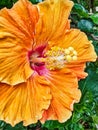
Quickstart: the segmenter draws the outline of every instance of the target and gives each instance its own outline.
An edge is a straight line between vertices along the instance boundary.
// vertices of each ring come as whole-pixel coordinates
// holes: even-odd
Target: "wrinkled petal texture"
[[[76,73],[79,78],[85,78],[87,74],[84,72],[82,71],[84,71],[86,62],[93,61],[95,61],[97,57],[95,52],[94,49],[93,44],[92,46],[91,41],[89,41],[86,35],[84,35],[86,34],[77,29],[70,29],[68,32],[57,39],[56,39],[49,43],[49,48],[51,48],[53,46],[57,46],[57,45],[61,47],[61,48],[65,48],[72,47],[77,51],[78,55],[77,54],[78,58],[77,61],[74,61],[70,63],[66,63],[66,66],[65,67],[70,69],[75,73]]]
[[[69,15],[70,12],[73,5],[73,2],[72,2],[68,0],[48,0],[38,4],[38,8],[40,13],[40,18],[37,24],[36,31],[36,42],[39,43],[43,43],[45,40],[45,42],[49,40],[55,39],[57,38],[66,32],[66,30],[70,28],[70,23],[68,19]]]
[[[66,0],[47,0],[34,6],[27,0],[20,0],[10,9],[3,8],[0,12],[0,83],[0,119],[5,121],[13,126],[18,123],[22,121],[25,126],[30,124],[35,123],[39,120],[43,122],[47,120],[57,120],[60,122],[64,122],[69,119],[72,114],[73,108],[73,104],[80,101],[81,93],[78,87],[78,79],[84,78],[87,74],[84,71],[86,62],[95,61],[96,57],[93,46],[84,33],[78,30],[74,29],[70,29],[70,22],[68,19],[70,11],[73,5],[73,2]],[[56,46],[63,48],[73,47],[77,51],[78,55],[78,60],[74,62],[74,61],[70,63],[66,63],[65,68],[58,70],[51,71],[46,69],[48,71],[41,76],[31,69],[28,57],[28,52],[37,47],[43,45],[43,44],[48,45],[45,50],[51,49],[51,47]],[[39,15],[37,14],[39,9]]]
[[[25,0],[20,0],[11,8],[13,9],[7,9],[5,8],[0,11],[0,81],[11,85],[15,85],[22,82],[25,82],[26,80],[33,72],[30,68],[28,59],[27,55],[28,50],[30,50],[32,46],[34,37],[35,29],[35,24],[37,23],[38,19],[38,12],[36,7],[32,5],[29,1]]]
[[[18,123],[22,121],[23,121],[23,125],[27,126],[28,125],[34,123],[35,123],[40,119],[42,118],[43,111],[49,107],[51,98],[50,91],[47,81],[42,77],[38,77],[33,75],[33,77],[29,78],[27,82],[26,83],[22,83],[13,87],[5,84],[0,83],[0,120],[3,120],[9,123],[13,126]]]
[[[49,109],[44,112],[43,117],[41,120],[43,123],[46,120],[58,120],[60,122],[64,122],[68,119],[69,119],[72,113],[71,111],[73,110],[73,105],[75,102],[79,102],[81,95],[81,93],[79,89],[78,90],[77,78],[73,73],[66,69],[62,69],[64,70],[54,71],[52,73],[52,71],[46,76],[50,83],[50,87],[52,96],[52,100]]]

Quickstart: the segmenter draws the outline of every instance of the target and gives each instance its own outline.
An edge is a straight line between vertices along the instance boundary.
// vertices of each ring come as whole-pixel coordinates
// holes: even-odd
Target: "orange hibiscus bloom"
[[[95,61],[96,55],[93,47],[91,43],[87,38],[85,34],[76,29],[70,29],[70,23],[68,19],[69,14],[73,4],[70,0],[47,0],[37,5],[33,5],[27,0],[20,0],[10,9],[3,8],[0,12],[0,119],[5,121],[13,126],[18,123],[22,121],[24,125],[28,125],[32,123],[36,123],[39,119],[43,122],[48,119],[57,120],[63,122],[70,118],[73,108],[73,104],[80,101],[81,93],[78,87],[78,79],[84,78],[88,74],[84,73],[85,63],[89,61]]]

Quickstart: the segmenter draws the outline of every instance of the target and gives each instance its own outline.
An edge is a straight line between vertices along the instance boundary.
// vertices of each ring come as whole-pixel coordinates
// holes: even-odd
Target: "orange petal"
[[[11,85],[15,85],[22,82],[25,82],[28,77],[30,77],[33,72],[30,67],[27,55],[28,51],[29,50],[31,49],[33,42],[35,27],[36,22],[37,24],[38,16],[38,12],[36,7],[31,4],[28,0],[20,0],[11,8],[13,9],[7,9],[5,8],[0,11],[0,81],[4,83],[7,83]]]
[[[4,120],[5,122],[9,123],[13,126],[22,121],[24,122],[22,123],[26,126],[32,123],[36,123],[42,116],[44,110],[48,108],[50,104],[51,97],[50,93],[50,89],[48,88],[48,84],[46,80],[42,77],[40,77],[32,75],[35,77],[32,77],[25,83],[20,84],[12,87],[5,84],[0,84],[0,120]]]
[[[95,61],[97,56],[96,57],[96,53],[95,53],[93,45],[92,46],[91,41],[89,41],[85,33],[84,33],[77,29],[72,29],[68,31],[67,31],[65,35],[62,35],[62,37],[60,37],[52,42],[49,43],[50,47],[55,46],[59,46],[63,48],[73,47],[77,52],[78,54],[78,60],[69,64],[70,66],[77,65],[78,63],[90,61]]]
[[[76,29],[72,29],[69,31],[65,33],[67,34],[63,35],[61,36],[63,37],[60,37],[57,39],[49,43],[49,48],[51,48],[53,46],[61,46],[59,47],[64,48],[73,47],[77,52],[78,59],[76,61],[72,61],[72,62],[67,64],[66,62],[66,68],[68,68],[77,75],[79,79],[84,78],[88,75],[85,73],[84,72],[86,62],[93,61],[95,61],[97,57],[95,52],[94,49],[93,44],[92,46],[91,41],[89,41],[86,35],[84,34],[86,33],[80,32],[82,31]]]
[[[9,38],[9,33],[11,37],[11,33],[12,34],[17,37],[16,38],[16,39],[13,39],[13,45],[14,44],[16,44],[21,45],[21,46],[26,48],[29,49],[32,47],[33,41],[35,30],[35,26],[38,20],[38,12],[37,8],[33,5],[27,0],[20,0],[14,4],[14,5],[11,9],[7,9],[5,8],[0,11],[0,43],[5,39],[3,38]],[[1,35],[5,34],[5,36],[3,36]],[[16,41],[15,43],[14,40]],[[1,37],[2,36],[2,39]]]
[[[39,14],[40,12],[40,17],[37,25],[36,34],[36,40],[38,43],[42,43],[47,41],[50,40],[58,38],[60,36],[65,33],[67,29],[69,29],[70,26],[68,25],[70,24],[68,19],[71,9],[73,5],[73,3],[71,1],[67,0],[48,0],[38,4]]]
[[[20,46],[18,45],[14,45],[13,43],[14,37],[11,36],[11,38],[9,37],[10,38],[4,38],[4,39],[0,45],[0,82],[5,83],[12,85],[15,85],[19,83],[26,82],[27,79],[32,75],[33,71],[30,67],[29,62],[28,55],[27,51]],[[8,35],[10,36],[10,34]],[[15,40],[14,42],[16,42]]]
[[[44,112],[43,117],[41,120],[43,122],[48,119],[49,120],[58,120],[60,122],[64,122],[68,119],[69,119],[72,113],[71,111],[73,110],[73,103],[75,102],[79,102],[81,95],[80,89],[79,91],[78,88],[78,84],[76,76],[69,72],[68,71],[67,69],[63,69],[65,70],[53,71],[53,72],[51,71],[49,75],[46,76],[47,78],[50,82],[50,86],[52,97],[53,97],[49,108]]]
[[[85,72],[84,72],[86,65],[85,63],[81,63],[80,65],[75,66],[71,67],[73,66],[69,67],[68,65],[68,67],[71,71],[77,75],[78,79],[83,79],[87,77],[89,75]]]

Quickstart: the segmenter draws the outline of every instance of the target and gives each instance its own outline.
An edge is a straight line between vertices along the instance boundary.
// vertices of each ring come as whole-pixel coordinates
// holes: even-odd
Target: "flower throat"
[[[68,49],[61,48],[57,46],[55,46],[53,47],[44,54],[43,55],[39,53],[36,51],[30,55],[30,61],[31,67],[35,65],[40,66],[44,65],[44,67],[45,65],[47,69],[52,70],[61,69],[65,67],[66,63],[71,63],[69,62],[76,61],[77,59],[77,54],[76,49],[75,51],[73,47],[66,48]]]

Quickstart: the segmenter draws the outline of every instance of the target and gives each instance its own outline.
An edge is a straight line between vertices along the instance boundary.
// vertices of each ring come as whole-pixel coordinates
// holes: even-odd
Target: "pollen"
[[[45,55],[46,56],[45,61],[46,67],[50,70],[61,69],[65,67],[66,63],[70,63],[70,62],[78,60],[77,59],[77,52],[73,47],[65,48],[67,49],[63,48],[56,46],[55,46],[53,47],[49,50],[48,51]]]

